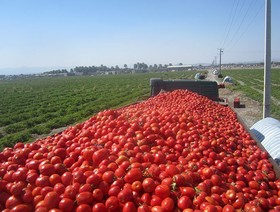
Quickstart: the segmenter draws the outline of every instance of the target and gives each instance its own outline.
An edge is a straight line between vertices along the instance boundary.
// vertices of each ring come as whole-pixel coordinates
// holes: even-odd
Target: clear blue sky
[[[148,64],[179,64],[211,63],[217,55],[217,48],[224,48],[223,62],[242,62],[263,61],[264,37],[264,0],[117,0],[0,0],[0,74],[11,74],[40,72],[60,68],[68,68],[78,66],[104,65],[111,66],[128,64],[130,66],[138,62],[144,62]],[[280,61],[280,0],[272,0],[272,59]]]

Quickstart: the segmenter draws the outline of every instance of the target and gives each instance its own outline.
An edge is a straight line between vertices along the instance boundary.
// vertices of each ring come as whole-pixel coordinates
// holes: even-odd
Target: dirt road
[[[222,97],[227,98],[229,105],[238,115],[243,121],[244,122],[246,126],[250,128],[253,124],[262,119],[262,106],[260,103],[253,100],[245,96],[242,92],[232,91],[231,88],[233,85],[229,83],[225,83],[225,88],[223,89],[219,89],[219,96]],[[217,81],[218,85],[222,82],[223,78],[219,78],[215,75],[213,74],[211,70],[208,70],[208,74],[207,75],[206,80]],[[235,97],[239,97],[240,98],[241,106],[240,108],[234,108],[233,106],[233,102]]]

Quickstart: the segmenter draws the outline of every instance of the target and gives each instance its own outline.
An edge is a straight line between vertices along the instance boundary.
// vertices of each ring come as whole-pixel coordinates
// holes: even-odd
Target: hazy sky
[[[264,6],[265,0],[117,0],[0,0],[0,74],[35,73],[60,68],[68,68],[78,66],[106,65],[111,66],[128,64],[130,66],[138,62],[144,62],[148,64],[165,64],[169,63],[178,64],[211,63],[214,59],[218,52],[217,48],[224,48],[223,62],[240,62],[263,61],[264,37]],[[271,0],[272,4],[272,59],[280,61],[280,0]]]

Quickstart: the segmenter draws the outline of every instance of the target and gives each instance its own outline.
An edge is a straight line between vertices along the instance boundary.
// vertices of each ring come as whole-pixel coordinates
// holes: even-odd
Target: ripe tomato
[[[78,193],[76,197],[76,200],[78,205],[85,204],[90,204],[92,203],[94,199],[93,198],[93,194],[90,192],[80,192],[82,193]]]
[[[153,192],[156,186],[154,179],[150,178],[145,178],[142,183],[143,188],[144,192],[150,193]]]
[[[104,197],[104,195],[101,189],[97,188],[95,189],[94,189],[92,193],[93,197],[94,200],[98,202],[101,202]]]
[[[108,150],[104,148],[103,148],[101,149],[100,149],[94,152],[92,156],[92,161],[97,165],[98,165],[104,160],[108,158],[109,156],[110,155]]]
[[[60,197],[59,196],[56,192],[52,191],[48,193],[47,193],[44,199],[44,205],[49,209],[57,208],[60,201]]]
[[[39,166],[39,170],[42,175],[50,176],[51,175],[55,173],[55,169],[53,164],[48,163],[44,163],[44,160]]]
[[[19,204],[17,205],[10,210],[10,212],[32,212],[34,210],[31,205],[23,204]]]
[[[110,198],[109,196],[105,202],[106,209],[109,211],[113,211],[117,210],[120,206],[118,199],[116,196],[110,196]]]
[[[236,192],[234,190],[230,189],[228,190],[227,190],[225,194],[227,199],[230,200],[235,200],[236,196]]]
[[[70,172],[66,172],[62,174],[61,179],[62,183],[66,186],[70,185],[72,183],[73,177],[72,173]]]
[[[126,202],[123,207],[122,210],[124,212],[137,212],[137,210],[135,204],[131,201],[127,202]]]
[[[142,179],[142,172],[140,168],[132,168],[132,169],[128,171],[124,178],[124,181],[131,184],[135,181],[141,181]]]
[[[161,203],[161,208],[165,211],[172,211],[174,207],[174,202],[172,198],[168,197],[167,197],[163,199]]]
[[[124,204],[125,203],[133,200],[133,194],[132,190],[128,189],[129,188],[125,188],[119,192],[117,196],[120,203]]]
[[[142,189],[143,188],[142,183],[141,181],[134,181],[131,186],[131,189],[135,192],[139,193]]]
[[[161,184],[157,186],[156,185],[155,191],[155,195],[156,195],[162,199],[163,200],[165,198],[170,196],[170,189],[167,185],[163,185]]]
[[[10,196],[5,198],[6,200],[4,203],[6,208],[9,209],[11,209],[17,205],[24,203],[19,199],[21,198],[14,196]]]
[[[63,211],[68,212],[72,211],[72,210],[74,206],[74,201],[72,199],[66,198],[62,198],[59,203],[59,209],[61,209]]]
[[[83,204],[79,205],[76,209],[76,212],[92,212],[92,208],[87,204]]]
[[[94,206],[92,208],[92,212],[106,212],[107,210],[106,211],[106,206],[102,203],[98,203],[94,204]]]
[[[235,212],[236,209],[231,205],[225,205],[223,208],[222,212]]]
[[[175,175],[180,173],[180,170],[174,165],[170,164],[166,166],[165,172],[171,177],[173,177]]]

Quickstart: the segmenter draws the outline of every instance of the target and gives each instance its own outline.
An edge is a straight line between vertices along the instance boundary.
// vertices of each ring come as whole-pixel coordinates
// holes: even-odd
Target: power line
[[[223,46],[225,42],[226,38],[226,32],[229,26],[230,21],[231,21],[233,10],[235,7],[235,2],[237,1],[234,0],[233,3],[233,4],[230,11],[230,15],[228,16],[228,20],[225,28],[224,31],[223,35],[224,39],[222,43],[221,42],[221,46]]]
[[[228,44],[229,47],[230,45],[234,40],[236,36],[239,32],[239,29],[240,31],[242,24],[243,26],[244,21],[247,16],[249,11],[251,8],[254,2],[255,4],[256,2],[255,0],[251,0],[251,1],[248,8],[247,9],[238,27],[232,37],[232,38]],[[241,12],[242,7],[243,8],[245,0],[244,2],[243,0],[243,4],[241,9],[240,10]]]
[[[239,4],[239,0],[238,0],[235,8],[234,9],[234,13],[231,20],[230,25],[225,38],[222,46],[224,46],[227,40],[229,34],[231,30],[232,25],[235,18],[237,9]]]
[[[258,15],[259,15],[260,11],[264,8],[264,4],[261,4],[261,5],[256,13],[249,23],[247,25],[244,30],[240,35],[238,38],[232,45],[227,48],[231,49],[233,46],[237,46],[236,45],[248,30],[251,26],[255,20]]]

